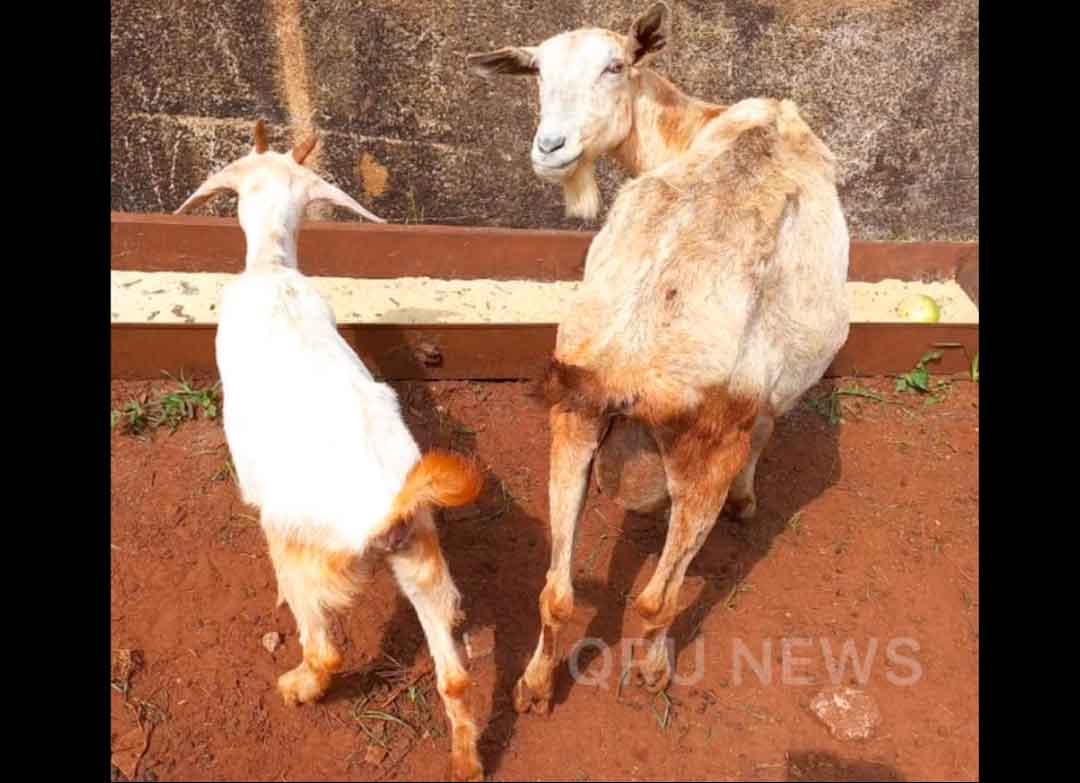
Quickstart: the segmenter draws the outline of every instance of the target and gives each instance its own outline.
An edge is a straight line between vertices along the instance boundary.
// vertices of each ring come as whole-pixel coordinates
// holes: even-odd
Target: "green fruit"
[[[896,309],[897,314],[904,320],[923,323],[934,323],[939,321],[940,315],[940,310],[935,300],[928,296],[920,294],[915,294],[907,297],[899,303]]]

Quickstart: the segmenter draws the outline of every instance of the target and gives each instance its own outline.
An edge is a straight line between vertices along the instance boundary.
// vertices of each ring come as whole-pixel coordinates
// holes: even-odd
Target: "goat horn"
[[[268,148],[266,137],[265,125],[262,119],[256,121],[254,129],[254,148],[256,153],[261,154],[266,152]]]
[[[315,146],[318,140],[317,134],[313,133],[307,140],[296,145],[292,152],[292,156],[298,164],[302,164]]]

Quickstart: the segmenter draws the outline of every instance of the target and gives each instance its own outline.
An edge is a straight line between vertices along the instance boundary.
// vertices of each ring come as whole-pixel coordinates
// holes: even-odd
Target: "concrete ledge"
[[[521,379],[538,377],[551,355],[558,321],[577,286],[592,233],[318,222],[305,226],[299,242],[304,272],[312,277],[334,307],[341,332],[373,371],[386,379]],[[242,268],[243,238],[235,219],[114,214],[112,258],[112,375],[125,378],[159,377],[162,370],[216,373],[213,344],[220,286]],[[924,353],[937,347],[945,352],[937,372],[965,372],[978,348],[978,246],[974,243],[853,243],[848,291],[853,311],[852,334],[828,374],[895,374],[909,370]],[[914,291],[930,294],[942,305],[942,322],[931,326],[899,323],[892,311],[900,297]]]

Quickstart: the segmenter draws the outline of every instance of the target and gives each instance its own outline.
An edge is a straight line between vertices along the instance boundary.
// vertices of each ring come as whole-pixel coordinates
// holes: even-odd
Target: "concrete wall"
[[[271,0],[112,0],[112,209],[136,212],[170,212],[213,170],[249,149],[253,120],[261,116],[269,123],[271,144],[280,150],[314,124],[323,136],[313,161],[316,169],[388,220],[451,224],[565,228],[594,227],[563,217],[559,191],[534,179],[527,153],[535,122],[535,85],[528,79],[481,80],[462,67],[465,53],[534,42],[566,29],[589,24],[624,31],[649,0]],[[978,238],[978,0],[668,0],[673,10],[673,42],[653,65],[689,93],[721,103],[758,95],[792,98],[840,160],[843,198],[854,238],[890,240],[970,240]],[[622,175],[611,165],[600,171],[607,196]],[[234,200],[221,198],[212,211],[234,215]]]

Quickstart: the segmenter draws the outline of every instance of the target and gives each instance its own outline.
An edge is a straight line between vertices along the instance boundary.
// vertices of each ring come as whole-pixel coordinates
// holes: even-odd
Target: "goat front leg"
[[[477,750],[477,728],[464,698],[472,683],[460,660],[452,635],[454,626],[460,621],[459,594],[453,582],[442,552],[431,512],[425,510],[418,513],[413,521],[411,537],[406,545],[388,558],[397,582],[417,613],[434,661],[438,689],[451,727],[450,779],[454,781],[478,781],[483,779],[483,769]]]
[[[747,463],[732,482],[724,510],[742,520],[752,519],[757,511],[757,501],[754,487],[757,462],[774,431],[775,421],[774,417],[761,413],[755,421],[751,436],[750,451]]]
[[[577,525],[588,484],[589,466],[598,444],[603,422],[603,417],[557,405],[552,408],[550,420],[552,438],[549,485],[549,509],[551,532],[551,560],[544,587],[539,599],[539,611],[542,625],[539,639],[530,663],[516,685],[514,693],[514,708],[521,713],[531,710],[543,715],[550,710],[559,631],[572,615],[574,604],[571,563]]]
[[[678,612],[678,599],[687,569],[714,527],[734,479],[744,467],[750,451],[750,433],[748,428],[726,432],[715,442],[706,441],[694,427],[663,450],[672,503],[669,525],[664,547],[653,576],[634,603],[642,622],[643,652],[635,656],[630,668],[634,683],[655,694],[664,690],[669,682],[674,663],[668,641],[668,631]]]

